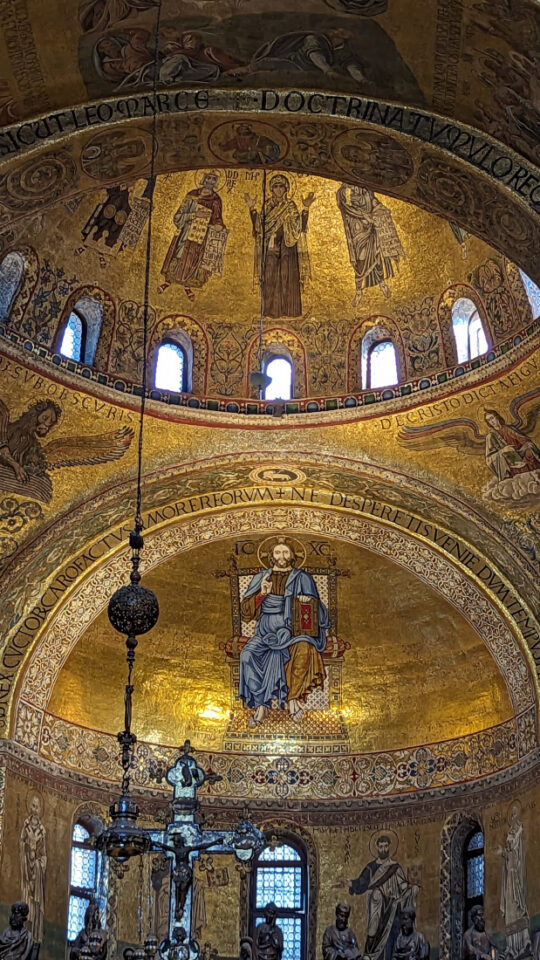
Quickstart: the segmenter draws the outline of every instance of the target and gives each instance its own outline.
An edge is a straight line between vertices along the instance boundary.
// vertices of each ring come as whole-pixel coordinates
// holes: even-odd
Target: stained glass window
[[[181,392],[185,391],[186,369],[186,356],[183,348],[175,343],[169,342],[165,342],[158,349],[155,374],[155,387],[175,392]]]
[[[0,319],[4,320],[8,319],[15,296],[20,286],[24,271],[24,260],[21,254],[12,251],[5,256],[0,265]]]
[[[77,314],[72,312],[69,317],[65,327],[59,351],[61,355],[76,361],[81,361],[83,349],[83,339],[84,331],[83,322]]]
[[[266,363],[264,372],[271,378],[270,384],[265,388],[264,397],[265,400],[289,400],[292,398],[293,368],[291,361],[285,357],[281,356],[275,356]]]
[[[257,859],[253,873],[253,925],[255,929],[264,919],[264,907],[273,901],[277,909],[277,924],[282,930],[284,942],[283,960],[305,960],[305,955],[307,936],[307,878],[306,859],[300,846],[293,846],[291,842],[284,841],[283,843],[272,843],[265,847]]]
[[[82,823],[78,822],[74,826],[72,834],[72,841],[70,865],[70,892],[68,908],[67,939],[72,942],[84,926],[85,913],[91,898],[97,896],[100,881],[101,861],[101,853],[96,850],[91,833]]]
[[[528,298],[531,306],[532,313],[534,318],[540,317],[540,289],[521,269],[520,272],[521,278]]]
[[[396,352],[394,345],[390,340],[384,340],[375,344],[370,348],[368,358],[368,387],[372,389],[385,387],[394,385],[398,383],[398,378]]]
[[[459,298],[452,306],[452,325],[456,348],[457,359],[459,363],[466,362],[486,353],[489,348],[484,329],[477,308],[473,301],[467,298]]]
[[[472,907],[478,904],[482,906],[484,897],[484,836],[481,828],[475,828],[468,836],[465,843],[464,865],[465,879],[465,918],[467,922]]]

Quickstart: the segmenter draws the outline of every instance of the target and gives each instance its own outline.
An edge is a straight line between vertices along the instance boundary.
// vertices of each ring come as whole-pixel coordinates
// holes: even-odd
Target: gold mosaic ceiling
[[[321,740],[334,734],[338,716],[343,723],[342,737],[353,752],[388,750],[463,736],[507,720],[513,713],[505,682],[477,633],[460,613],[408,571],[365,550],[336,541],[328,544],[340,568],[350,575],[339,578],[336,610],[339,637],[345,642],[339,706],[332,710],[306,710],[303,726],[297,728],[285,713],[278,734],[270,721],[259,731],[270,751],[272,738],[281,735],[316,741],[318,735],[306,727],[319,719]],[[227,540],[193,549],[165,563],[145,577],[145,584],[156,591],[162,610],[158,626],[139,642],[135,682],[135,730],[140,739],[174,746],[188,737],[203,749],[221,750],[226,739],[246,733],[246,718],[251,715],[235,699],[225,645],[233,634],[230,578],[213,576],[226,571],[238,540]],[[120,639],[111,628],[104,610],[83,634],[59,675],[47,709],[65,720],[114,734],[122,723],[124,670]],[[258,567],[257,551],[267,537],[257,535],[251,565]]]

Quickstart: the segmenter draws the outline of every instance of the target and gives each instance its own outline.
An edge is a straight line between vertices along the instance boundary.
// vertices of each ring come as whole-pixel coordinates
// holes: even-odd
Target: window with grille
[[[467,298],[459,298],[452,306],[452,325],[456,348],[457,359],[459,363],[466,362],[486,353],[489,348],[485,333],[477,308],[473,301]]]
[[[59,350],[60,354],[68,358],[79,362],[83,359],[84,337],[84,326],[83,321],[77,313],[72,312],[69,317],[64,330]]]
[[[186,392],[186,384],[187,370],[186,353],[181,346],[173,342],[166,341],[161,344],[157,352],[157,356],[154,381],[155,387],[175,392]]]
[[[289,400],[292,398],[293,378],[293,364],[287,357],[275,355],[264,364],[264,371],[271,381],[265,389],[264,396],[265,400]]]
[[[464,860],[465,917],[467,923],[471,908],[476,905],[483,905],[484,899],[484,836],[481,829],[476,828],[469,835],[465,843]]]
[[[22,255],[16,252],[10,252],[5,256],[0,265],[0,320],[7,320],[15,297],[20,287],[23,276],[25,263]]]
[[[288,839],[279,845],[271,844],[265,847],[256,860],[252,874],[252,900],[253,908],[252,912],[254,936],[256,927],[264,920],[264,907],[273,901],[277,909],[277,925],[282,929],[284,944],[282,960],[306,960],[308,883],[306,858],[301,846]]]
[[[82,823],[78,822],[74,826],[72,836],[70,871],[70,884],[68,912],[67,935],[68,941],[74,941],[84,926],[86,910],[92,898],[97,897],[101,862],[101,854],[95,849],[90,831]]]

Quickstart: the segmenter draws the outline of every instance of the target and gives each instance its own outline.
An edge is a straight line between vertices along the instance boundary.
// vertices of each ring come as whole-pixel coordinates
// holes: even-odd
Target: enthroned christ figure
[[[247,724],[254,727],[262,722],[270,709],[287,709],[293,721],[299,721],[303,714],[305,702],[310,692],[324,686],[325,670],[322,657],[330,624],[327,608],[320,599],[315,581],[309,573],[295,566],[296,554],[289,543],[283,541],[275,544],[271,553],[272,566],[257,573],[252,579],[242,599],[242,616],[245,621],[256,619],[255,631],[240,653],[239,699],[255,711]]]

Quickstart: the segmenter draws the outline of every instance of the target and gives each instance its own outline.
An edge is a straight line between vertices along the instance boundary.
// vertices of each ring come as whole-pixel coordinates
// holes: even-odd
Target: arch
[[[113,299],[107,292],[96,286],[85,285],[72,292],[65,303],[53,340],[53,351],[59,352],[64,329],[72,313],[78,315],[85,324],[85,347],[80,359],[81,363],[92,365],[104,370],[108,368],[109,362],[109,355],[116,316],[116,311]]]
[[[467,363],[479,357],[483,356],[488,352],[489,346],[481,319],[475,304],[469,297],[457,298],[452,305],[452,326],[458,363]]]
[[[58,353],[77,362],[84,362],[87,338],[87,326],[86,321],[76,308],[70,314],[62,331],[62,336],[58,348]]]
[[[294,956],[294,960],[306,960],[309,934],[309,873],[306,849],[301,839],[292,831],[280,831],[266,834],[266,845],[254,859],[251,872],[250,909],[250,933],[255,941],[256,927],[264,917],[264,907],[269,902],[275,902],[277,909],[277,923],[281,928],[284,939],[284,953]]]
[[[472,285],[464,283],[456,283],[448,286],[440,296],[437,308],[437,315],[442,338],[446,362],[450,365],[458,365],[458,357],[455,338],[453,333],[452,310],[455,302],[459,299],[467,299],[471,301],[478,313],[489,343],[493,343],[493,335],[484,302],[478,291]]]
[[[464,856],[466,844],[472,833],[483,828],[480,816],[474,812],[468,813],[458,812],[450,815],[444,824],[441,837],[440,896],[440,940],[439,947],[441,960],[461,960],[463,936],[466,928],[464,911],[465,905],[465,883]]]
[[[153,383],[153,374],[156,366],[158,349],[162,343],[169,342],[178,345],[185,352],[187,364],[186,379],[186,391],[203,396],[206,392],[207,378],[208,350],[208,342],[206,334],[200,325],[192,317],[181,315],[170,315],[155,323],[150,332],[147,359],[148,368]]]
[[[398,325],[393,318],[382,315],[373,315],[363,320],[358,326],[354,328],[350,336],[347,354],[347,388],[349,392],[359,393],[368,389],[364,383],[362,374],[363,362],[363,357],[370,348],[381,342],[391,340],[396,353],[398,383],[405,378],[407,367],[403,339]]]
[[[274,837],[285,842],[290,842],[301,847],[306,863],[308,884],[307,889],[307,957],[315,957],[317,953],[317,907],[320,883],[319,874],[319,860],[317,848],[313,837],[310,831],[295,821],[284,818],[276,818],[257,824],[268,840]],[[240,897],[241,908],[240,915],[240,930],[241,936],[247,936],[250,928],[250,913],[251,903],[246,875],[242,874]]]
[[[276,394],[276,389],[272,383],[267,386],[264,391],[264,400],[291,400],[294,395],[294,363],[289,350],[285,346],[274,343],[269,345],[263,355],[262,370],[268,376],[272,377],[276,376],[284,385],[284,389],[278,394]]]
[[[346,96],[332,107],[333,117],[323,118],[327,95],[321,92],[324,101],[319,123],[324,124],[324,151],[306,148],[302,130],[308,117],[312,121],[313,92],[296,88],[293,92],[284,88],[272,100],[272,123],[279,127],[278,137],[283,157],[287,152],[287,168],[300,173],[326,174],[356,182],[369,181],[373,188],[407,199],[466,228],[521,265],[533,279],[540,280],[537,252],[540,245],[540,231],[534,175],[525,180],[525,191],[520,171],[529,169],[529,162],[518,155],[509,156],[492,136],[452,118],[423,109],[420,125],[415,109],[382,99],[370,102],[369,122],[364,122],[355,97]],[[52,114],[50,126],[54,133],[54,143],[31,139],[26,145],[17,140],[18,156],[14,163],[10,150],[3,159],[7,167],[5,189],[6,208],[16,219],[43,210],[46,206],[81,193],[81,183],[75,172],[82,167],[91,176],[112,183],[125,181],[126,174],[147,169],[149,149],[149,119],[141,118],[135,139],[139,164],[118,165],[117,177],[102,174],[99,163],[89,166],[84,153],[97,136],[113,144],[125,136],[127,117],[120,119],[115,112],[97,133],[83,121],[59,136]],[[156,172],[214,166],[212,130],[236,114],[238,90],[207,87],[211,108],[202,119],[195,98],[172,98],[170,113],[157,118],[157,138],[165,131],[168,147],[158,159]],[[491,179],[463,149],[457,151],[454,145],[472,135],[488,145],[489,169],[496,170],[503,157],[509,174]],[[267,94],[260,89],[252,93],[252,113],[245,113],[245,119],[260,123],[260,111]],[[41,182],[45,188],[32,191],[32,197],[19,198],[16,186],[21,182]],[[430,144],[425,133],[430,128],[442,132],[452,127],[457,135]],[[352,156],[358,136],[370,155],[367,161]],[[388,117],[398,112],[400,129],[388,129]],[[17,126],[3,131],[3,137],[18,136]],[[239,165],[254,166],[252,158],[235,160]],[[291,117],[290,97],[294,98],[297,108]],[[443,184],[452,182],[452,190],[443,189]],[[98,111],[107,102],[96,101]]]
[[[520,298],[523,306],[527,303],[533,319],[540,318],[540,288],[523,270],[516,268],[514,264],[507,262],[507,271],[511,279],[514,280],[514,287],[517,296],[521,295]],[[523,301],[523,293],[526,297],[525,304]]]
[[[97,900],[103,890],[104,871],[103,854],[96,849],[95,840],[104,828],[104,823],[100,816],[91,810],[86,804],[76,810],[73,818],[71,840],[68,898],[67,937],[68,942],[73,942],[84,926],[86,911],[92,900]]]
[[[380,522],[350,513],[336,513],[331,509],[289,506],[287,510],[289,531],[315,529],[320,534],[360,545],[383,555],[408,568],[462,612],[486,645],[505,679],[516,717],[535,706],[534,685],[529,662],[512,629],[499,611],[498,599],[487,596],[484,587],[474,581],[449,558],[411,534],[386,526],[382,537]],[[29,708],[39,727],[59,670],[81,634],[105,605],[112,590],[124,582],[125,553],[119,551],[87,578],[77,591],[76,597],[67,601],[46,626],[38,644],[30,654],[18,687],[18,697],[22,710]],[[245,530],[246,523],[253,532],[274,528],[275,514],[271,507],[229,510],[220,516],[202,515],[195,519],[170,524],[146,535],[146,567],[148,571],[171,556],[188,549],[195,544],[221,538]]]
[[[274,327],[264,331],[262,340],[263,354],[263,364],[266,355],[277,356],[284,356],[292,363],[293,371],[293,397],[305,397],[307,393],[307,364],[305,347],[299,337],[291,331],[284,328]],[[246,396],[257,396],[250,384],[250,375],[259,369],[259,339],[258,335],[252,338],[248,348],[247,357],[246,386]]]
[[[7,253],[2,262],[3,264],[9,256],[14,255],[22,260],[23,269],[19,280],[9,303],[9,316],[2,316],[0,303],[0,320],[8,321],[11,329],[21,329],[25,333],[23,321],[25,313],[34,293],[39,277],[39,259],[35,250],[29,246],[22,246]]]

